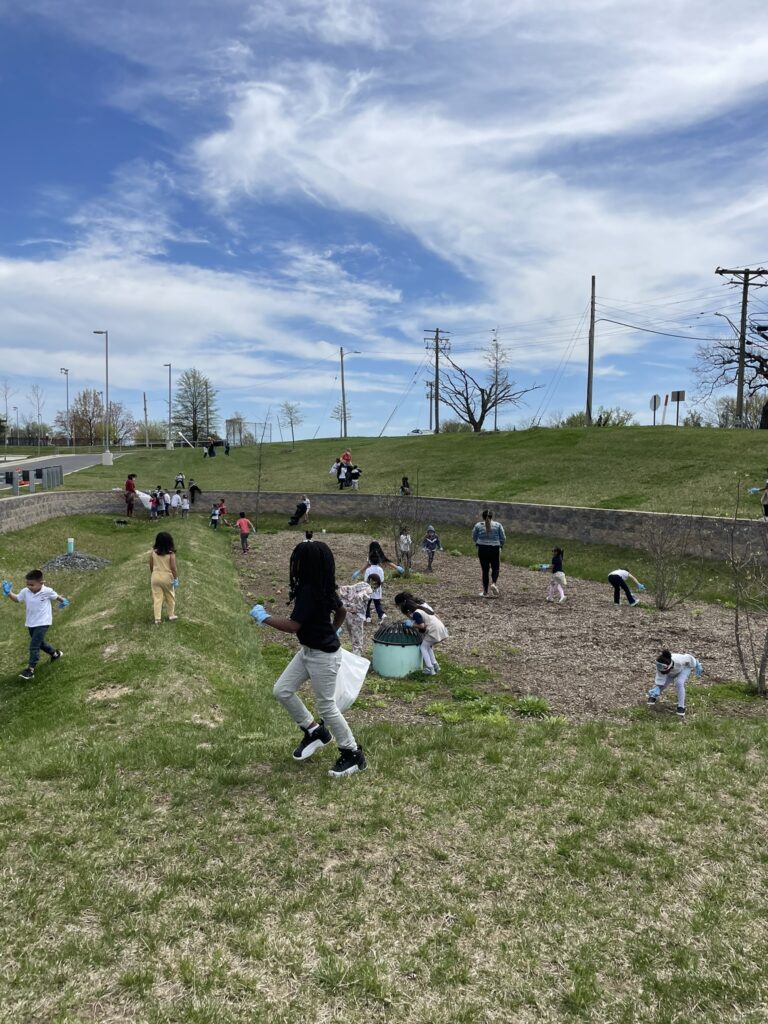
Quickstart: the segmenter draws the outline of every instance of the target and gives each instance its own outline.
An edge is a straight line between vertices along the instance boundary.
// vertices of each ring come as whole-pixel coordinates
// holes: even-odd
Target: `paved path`
[[[64,475],[101,463],[101,453],[93,453],[89,454],[52,455],[30,458],[18,458],[18,456],[9,456],[5,462],[0,459],[0,474],[15,469],[43,468],[47,466],[62,465]],[[119,457],[118,453],[112,453],[115,460]]]

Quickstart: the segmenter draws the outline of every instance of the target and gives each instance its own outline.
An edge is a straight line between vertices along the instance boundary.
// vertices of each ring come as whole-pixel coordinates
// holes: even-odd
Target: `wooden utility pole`
[[[429,409],[429,431],[432,432],[433,416],[433,401],[434,383],[431,379],[425,382],[426,386]]]
[[[145,439],[145,447],[149,449],[148,417],[147,408],[147,404],[146,391],[143,394],[144,417]]]
[[[587,427],[592,426],[592,401],[593,377],[595,326],[596,292],[596,277],[592,274],[591,283],[590,324],[589,328],[588,355],[587,392],[585,416],[585,422]]]
[[[744,427],[744,388],[745,366],[747,321],[750,281],[768,276],[768,270],[762,268],[754,269],[727,269],[717,267],[715,273],[720,276],[728,276],[742,283],[742,299],[737,372],[737,388],[735,418],[737,427]]]
[[[450,343],[448,339],[448,332],[443,331],[439,328],[435,328],[433,334],[427,335],[424,339],[427,350],[434,350],[434,375],[433,392],[434,414],[434,433],[439,434],[439,358],[440,352],[447,353],[450,348]]]

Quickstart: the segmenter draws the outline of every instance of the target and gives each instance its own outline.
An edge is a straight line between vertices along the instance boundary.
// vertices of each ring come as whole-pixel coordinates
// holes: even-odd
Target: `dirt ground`
[[[705,667],[701,684],[688,683],[690,719],[695,712],[697,688],[742,678],[734,644],[733,610],[696,602],[668,612],[657,612],[649,595],[642,595],[639,607],[614,606],[612,586],[568,577],[564,604],[545,603],[549,575],[502,563],[497,600],[480,598],[481,580],[477,558],[437,554],[434,573],[414,580],[387,579],[384,586],[384,609],[392,618],[400,618],[391,598],[402,588],[428,601],[447,625],[451,636],[438,651],[458,665],[486,667],[493,675],[495,683],[482,686],[487,692],[500,689],[518,695],[532,694],[546,698],[555,713],[576,721],[623,717],[629,709],[645,704],[645,691],[653,683],[655,654],[663,647],[695,654]],[[274,599],[274,609],[287,613],[287,572],[290,552],[303,535],[299,530],[253,537],[248,555],[236,554],[246,600]],[[348,581],[353,570],[365,566],[368,535],[318,534],[335,552],[338,584]],[[295,646],[295,638],[270,630],[269,641]],[[750,702],[736,713],[764,713],[765,703]],[[420,551],[415,558],[414,572],[423,573],[425,562]],[[376,619],[365,631],[368,644],[377,626]],[[420,718],[418,706],[400,717]],[[672,693],[665,704],[674,709],[675,699]]]

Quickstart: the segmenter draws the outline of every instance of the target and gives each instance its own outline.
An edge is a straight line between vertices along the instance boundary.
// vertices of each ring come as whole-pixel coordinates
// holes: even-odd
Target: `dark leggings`
[[[624,578],[615,574],[610,574],[608,578],[609,583],[614,587],[614,604],[620,605],[620,596],[622,589],[628,602],[632,604],[635,599]]]
[[[44,638],[49,627],[45,625],[33,627],[27,627],[30,636],[29,661],[29,667],[34,668],[38,663],[41,649],[50,656],[56,653],[56,649],[51,646]]]
[[[477,545],[477,550],[482,572],[483,591],[487,594],[489,586],[489,569],[490,571],[490,577],[495,584],[498,579],[499,573],[499,566],[500,548],[496,545]]]
[[[380,621],[384,616],[383,606],[380,599],[376,598],[370,598],[367,604],[366,611],[366,618],[370,618],[371,606],[373,603]]]

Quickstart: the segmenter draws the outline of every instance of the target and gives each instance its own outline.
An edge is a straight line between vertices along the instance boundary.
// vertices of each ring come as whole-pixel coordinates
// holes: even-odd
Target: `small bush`
[[[530,695],[517,699],[512,705],[513,709],[521,716],[535,718],[547,718],[551,713],[551,707],[549,703],[545,698]]]

